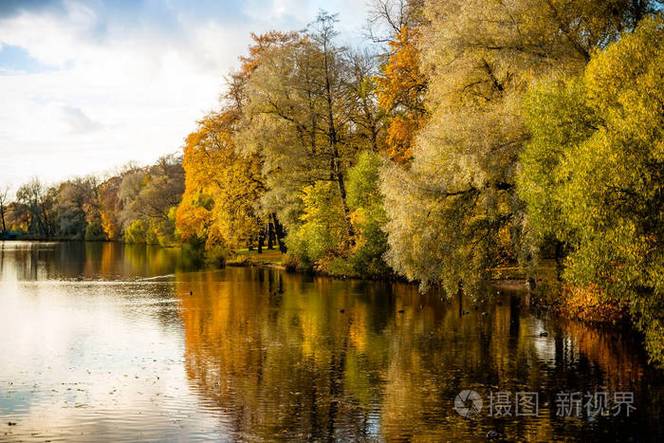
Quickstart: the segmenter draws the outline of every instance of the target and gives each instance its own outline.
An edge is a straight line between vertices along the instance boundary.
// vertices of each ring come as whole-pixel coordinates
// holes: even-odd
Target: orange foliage
[[[565,316],[574,319],[599,323],[616,322],[624,318],[627,312],[625,304],[615,300],[608,299],[603,290],[596,285],[591,284],[584,287],[577,287],[573,286],[567,287],[563,296],[563,302],[561,308],[561,313]]]
[[[122,178],[119,176],[110,178],[101,184],[99,188],[99,211],[102,228],[105,236],[108,240],[118,240],[120,235],[121,228],[118,218],[118,214],[120,210],[120,203],[118,197],[119,186]]]
[[[210,219],[210,211],[198,204],[199,198],[188,196],[185,191],[185,196],[176,211],[176,223],[177,231],[182,240],[186,241],[203,238],[205,235],[207,226]]]
[[[207,229],[211,221],[213,203],[214,205],[213,195],[222,184],[216,174],[223,163],[228,163],[228,159],[223,157],[228,153],[228,149],[223,149],[223,141],[229,142],[230,135],[224,133],[224,125],[228,125],[231,112],[230,113],[211,114],[200,121],[198,130],[187,137],[183,157],[183,167],[185,171],[185,191],[176,212],[176,222],[177,232],[183,240],[204,239],[207,235]]]
[[[377,80],[377,93],[380,107],[391,117],[387,133],[387,153],[395,161],[401,163],[406,162],[412,158],[412,147],[414,136],[423,125],[427,115],[424,104],[424,96],[427,86],[427,80],[420,68],[420,52],[415,43],[419,34],[416,28],[410,28],[405,25],[389,44],[391,52],[389,57],[382,69],[383,73]]]
[[[181,202],[176,211],[176,222],[177,232],[183,240],[205,240],[208,248],[220,245],[235,247],[239,246],[254,235],[260,224],[258,216],[255,212],[255,204],[263,189],[263,185],[260,179],[260,164],[257,157],[238,153],[233,140],[234,127],[239,114],[234,107],[218,113],[212,113],[199,122],[199,129],[187,137],[183,160],[183,167],[185,171],[185,191]]]
[[[297,38],[297,33],[286,33],[274,31],[259,35],[252,34],[253,43],[247,57],[242,57],[240,70],[231,75],[229,89],[225,96],[226,102],[222,110],[210,114],[200,121],[198,129],[187,137],[184,149],[183,166],[185,173],[185,191],[176,213],[176,230],[183,240],[205,240],[207,249],[219,246],[236,247],[256,235],[262,223],[256,209],[258,200],[264,189],[261,174],[261,165],[258,155],[244,155],[238,152],[234,143],[235,132],[245,98],[245,84],[258,65],[262,56],[271,48],[284,44]]]
[[[107,212],[102,210],[100,214],[102,229],[105,235],[108,240],[116,240],[118,237],[118,228],[119,228],[115,222],[114,218],[111,214]]]

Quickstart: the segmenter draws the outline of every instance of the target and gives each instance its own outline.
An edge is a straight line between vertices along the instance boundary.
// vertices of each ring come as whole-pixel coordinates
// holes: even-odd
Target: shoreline
[[[393,282],[398,282],[416,285],[418,284],[396,275],[371,277],[356,275],[336,275],[316,270],[306,271],[308,270],[291,269],[280,261],[287,255],[276,249],[265,249],[260,254],[255,250],[249,251],[243,248],[226,260],[222,266],[214,265],[207,263],[205,267],[220,268],[227,267],[255,267],[285,271],[290,273],[315,275],[344,280],[354,279],[359,280]],[[20,238],[0,238],[0,242],[72,243],[116,244],[124,246],[137,247],[146,247],[170,249],[181,249],[186,246],[182,244],[165,245],[144,243],[128,243],[117,240],[93,240],[62,238],[52,238],[48,239],[40,238],[22,237]],[[485,282],[499,289],[519,291],[526,289],[527,281],[525,277],[516,277],[512,274],[504,277],[495,277]],[[516,266],[495,269],[498,272],[519,270]],[[544,270],[549,268],[545,265]]]
[[[498,291],[510,291],[529,296],[531,304],[538,309],[555,314],[565,319],[576,319],[585,323],[604,325],[613,325],[627,321],[632,325],[632,320],[623,318],[615,320],[588,320],[567,312],[564,307],[565,299],[563,294],[554,295],[546,293],[547,288],[555,292],[555,286],[550,286],[552,276],[555,271],[555,262],[551,260],[543,260],[540,265],[538,282],[536,290],[529,291],[527,278],[521,269],[515,265],[491,269],[493,277],[484,281],[485,285]],[[240,249],[233,255],[225,260],[222,265],[203,259],[201,268],[220,269],[227,267],[252,267],[282,271],[295,274],[318,276],[340,280],[361,280],[374,282],[395,283],[401,283],[417,287],[417,282],[413,282],[397,275],[381,275],[373,276],[351,275],[337,275],[314,269],[310,270],[294,269],[285,264],[284,260],[287,255],[280,252],[277,248],[265,249],[260,253],[256,250]],[[0,242],[14,243],[23,242],[46,243],[102,244],[106,243],[132,247],[157,248],[174,250],[179,248],[182,252],[186,248],[186,244],[176,244],[164,246],[158,244],[138,243],[127,243],[115,240],[46,239],[41,238],[37,239],[22,238],[18,239],[4,239]]]

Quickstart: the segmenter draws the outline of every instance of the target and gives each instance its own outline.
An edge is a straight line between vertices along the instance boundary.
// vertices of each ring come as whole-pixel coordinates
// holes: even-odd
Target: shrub
[[[124,236],[123,238],[125,243],[137,244],[146,243],[146,229],[147,231],[146,223],[142,220],[138,219],[131,222],[127,227],[124,232]]]
[[[88,223],[85,230],[85,241],[98,241],[105,240],[105,235],[101,223],[97,222]]]

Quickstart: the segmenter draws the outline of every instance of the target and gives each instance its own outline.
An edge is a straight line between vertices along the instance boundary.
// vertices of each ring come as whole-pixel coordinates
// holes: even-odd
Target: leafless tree
[[[415,26],[422,21],[422,5],[425,0],[370,0],[369,10],[366,28],[367,32],[367,36],[371,41],[382,44],[391,40],[402,30],[404,26]]]
[[[8,187],[3,188],[5,189],[0,190],[0,217],[2,226],[2,233],[4,237],[7,231],[6,225],[5,214],[6,208],[8,201],[8,197],[9,191]]]

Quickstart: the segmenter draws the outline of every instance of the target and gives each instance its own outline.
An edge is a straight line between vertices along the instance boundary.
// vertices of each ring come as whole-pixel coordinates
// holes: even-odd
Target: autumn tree
[[[369,4],[366,30],[368,31],[367,36],[372,43],[384,44],[394,40],[396,35],[405,27],[414,28],[422,24],[425,19],[424,12],[424,0],[372,0]]]
[[[337,254],[353,246],[355,234],[347,194],[346,172],[360,149],[373,149],[379,144],[380,124],[373,97],[372,66],[362,55],[354,54],[334,44],[336,17],[322,12],[317,20],[304,32],[288,43],[273,48],[265,54],[247,85],[247,104],[244,115],[243,128],[238,135],[237,144],[245,151],[260,154],[267,192],[262,201],[263,207],[279,215],[292,237],[297,235],[293,232],[301,226],[305,201],[320,201],[306,196],[305,188],[336,193],[336,198],[328,197],[338,202],[342,219],[328,222],[343,226],[343,240],[333,246]],[[331,182],[331,187],[321,182]]]
[[[98,191],[98,202],[100,214],[100,219],[102,230],[106,239],[114,241],[120,239],[122,230],[121,223],[119,219],[121,208],[121,203],[118,196],[119,188],[123,178],[119,175],[117,175],[104,180],[100,185]]]
[[[54,234],[59,238],[85,239],[88,226],[97,226],[99,222],[99,216],[97,206],[97,197],[96,193],[97,185],[95,178],[78,178],[66,181],[54,187],[53,215],[55,228]],[[96,239],[92,234],[92,229],[90,229],[90,239]]]
[[[423,10],[429,23],[422,27],[419,42],[426,71],[430,73],[427,95],[430,117],[417,136],[410,171],[395,166],[384,171],[383,184],[389,221],[390,263],[397,271],[424,284],[442,284],[451,294],[462,284],[470,291],[489,275],[491,269],[516,260],[524,228],[523,204],[515,194],[515,175],[518,165],[518,157],[530,135],[521,116],[520,107],[524,93],[534,80],[558,73],[578,73],[583,69],[593,51],[613,40],[630,27],[648,5],[642,2],[621,1],[597,2],[588,0],[558,1],[521,0],[514,2],[458,1],[426,2]]]
[[[222,258],[233,250],[247,245],[252,246],[267,230],[276,234],[276,240],[283,249],[283,228],[273,208],[262,206],[261,201],[265,186],[262,172],[263,158],[261,152],[237,146],[236,139],[245,105],[248,100],[246,89],[264,54],[293,40],[294,33],[271,32],[260,35],[252,34],[253,42],[249,49],[249,55],[241,59],[241,67],[228,78],[228,89],[223,97],[222,110],[210,114],[200,121],[198,129],[188,136],[184,150],[185,192],[177,211],[177,229],[183,240],[195,243],[203,243],[208,251],[208,255]]]
[[[346,68],[348,72],[348,77],[343,84],[346,89],[349,119],[354,128],[348,135],[353,139],[349,142],[353,144],[361,151],[369,150],[377,153],[385,150],[386,127],[385,122],[385,113],[378,105],[377,93],[378,75],[379,68],[377,64],[378,59],[376,54],[366,51],[349,51],[344,55]]]
[[[387,42],[388,51],[386,60],[382,67],[382,72],[377,78],[377,95],[380,108],[388,117],[386,144],[386,152],[396,163],[407,163],[412,157],[413,141],[417,133],[426,121],[427,115],[425,96],[427,88],[427,78],[423,71],[420,50],[417,43],[420,36],[420,27],[423,23],[421,1],[405,1],[391,2],[387,0],[378,0],[374,6],[374,13],[370,18],[372,23],[380,22],[387,25],[388,37],[384,38]]]
[[[348,193],[348,171],[357,160],[358,153],[366,151],[378,152],[383,150],[385,135],[384,116],[378,105],[376,94],[377,58],[368,52],[352,51],[336,45],[335,16],[322,12],[307,30],[278,40],[269,46],[264,45],[243,88],[242,115],[234,143],[244,154],[257,156],[266,191],[260,200],[261,211],[278,216],[287,231],[290,256],[305,267],[314,266],[324,270],[332,262],[339,264],[350,258],[358,247],[358,234]]]
[[[116,194],[121,208],[119,217],[123,231],[123,238],[126,242],[135,243],[169,244],[175,242],[175,209],[180,201],[184,190],[184,171],[182,165],[182,157],[175,155],[163,156],[155,165],[143,168],[133,168],[124,173]]]
[[[642,20],[635,33],[623,35],[619,41],[594,54],[583,74],[574,78],[541,84],[527,96],[525,114],[532,138],[521,155],[521,168],[517,180],[519,195],[527,204],[527,218],[537,247],[544,245],[549,238],[567,245],[564,279],[574,286],[598,288],[601,292],[601,303],[626,302],[646,335],[646,345],[652,357],[661,364],[664,360],[662,341],[664,326],[664,171],[664,87],[661,80],[664,76],[664,21],[660,15]]]
[[[231,109],[217,113],[210,114],[200,122],[198,131],[188,135],[184,153],[184,166],[186,173],[185,193],[176,214],[178,232],[183,240],[204,242],[208,251],[223,255],[230,251],[244,246],[256,236],[262,225],[257,209],[257,204],[263,189],[258,162],[250,156],[244,157],[237,151],[233,142],[234,125],[237,119],[237,112]]]
[[[18,211],[25,213],[25,217],[27,221],[27,233],[33,235],[43,238],[51,238],[55,230],[53,223],[52,211],[53,203],[53,192],[49,193],[47,188],[38,179],[34,179],[23,185],[17,190],[16,199],[19,206]]]
[[[322,111],[313,81],[314,75],[311,60],[305,57],[307,51],[311,51],[311,43],[305,43],[299,36],[296,40],[274,47],[263,55],[260,65],[253,73],[247,85],[247,103],[236,139],[236,144],[244,153],[261,156],[262,175],[265,180],[267,191],[262,203],[266,210],[276,212],[288,225],[298,217],[298,192],[305,186],[313,184],[317,180],[327,180],[330,176],[330,159],[325,157],[325,135],[320,125]]]

